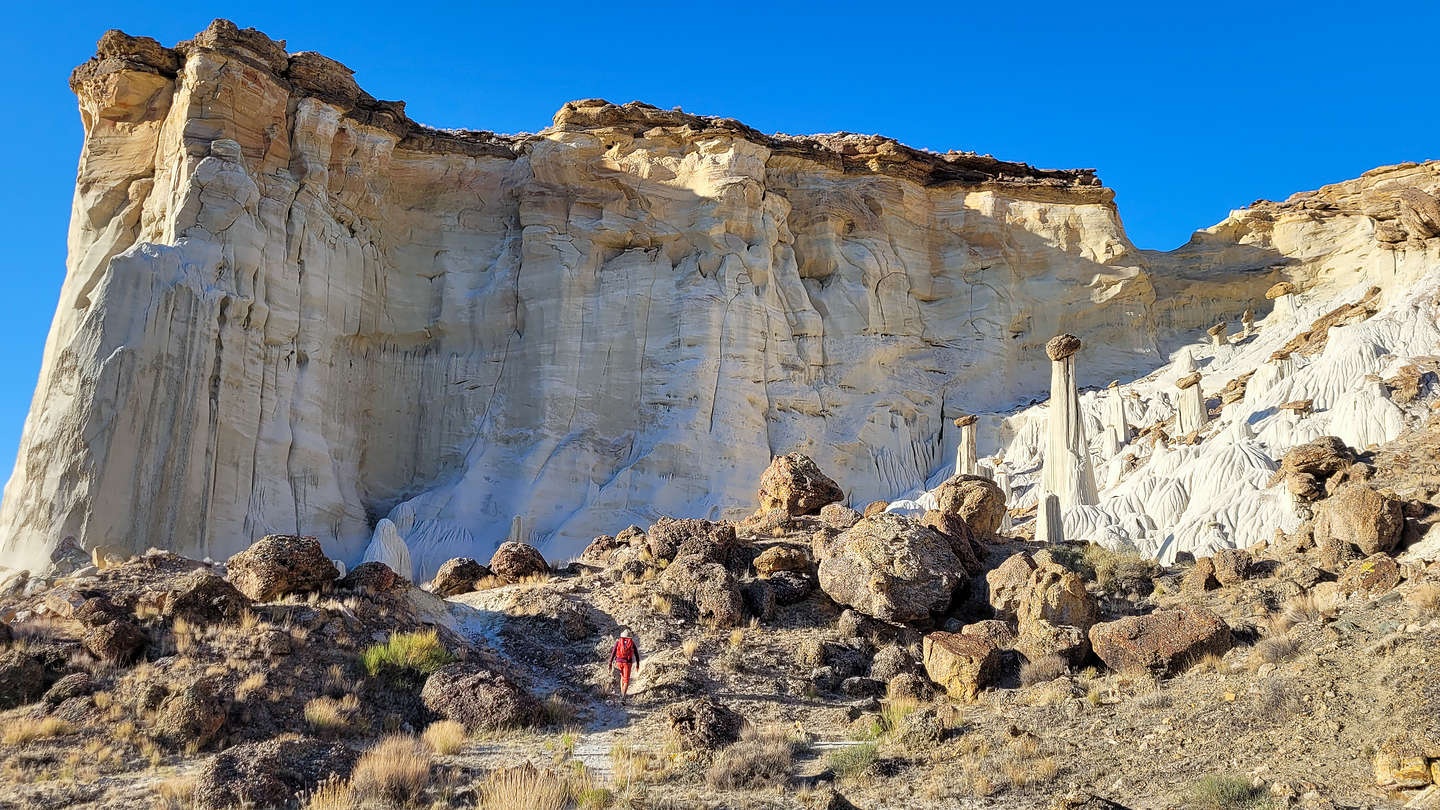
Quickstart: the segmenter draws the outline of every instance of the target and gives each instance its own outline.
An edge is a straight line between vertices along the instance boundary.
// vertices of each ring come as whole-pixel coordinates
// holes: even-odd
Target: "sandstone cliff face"
[[[1063,330],[1086,337],[1081,385],[1153,368],[1168,337],[1237,316],[1282,275],[1271,245],[1247,245],[1212,269],[1139,252],[1126,240],[1108,190],[1088,171],[1044,171],[970,154],[927,154],[875,136],[766,136],[731,120],[597,101],[568,103],[539,135],[435,131],[408,120],[402,103],[373,100],[340,64],[219,20],[175,49],[112,31],[73,76],[85,131],[72,217],[67,274],[19,457],[0,512],[0,564],[37,566],[61,540],[225,558],[264,533],[316,534],[337,559],[358,561],[374,535],[409,544],[415,576],[430,576],[448,556],[480,554],[516,534],[563,558],[594,535],[662,514],[717,517],[746,510],[771,454],[806,451],[860,503],[912,489],[949,458],[953,415],[1007,408],[1044,392],[1044,340]]]

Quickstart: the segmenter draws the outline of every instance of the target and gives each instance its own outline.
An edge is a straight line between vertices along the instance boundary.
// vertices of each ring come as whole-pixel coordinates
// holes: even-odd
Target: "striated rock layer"
[[[84,128],[65,280],[21,450],[0,514],[0,564],[36,567],[68,536],[85,547],[164,548],[223,559],[265,534],[317,535],[333,557],[354,564],[380,534],[375,558],[398,559],[402,540],[415,579],[426,579],[450,556],[480,556],[508,537],[543,545],[553,559],[577,552],[590,537],[665,513],[716,518],[749,511],[753,484],[775,453],[808,453],[860,503],[913,489],[947,461],[956,415],[1005,409],[1044,394],[1044,340],[1063,331],[1085,337],[1081,385],[1153,369],[1170,336],[1237,316],[1284,276],[1275,251],[1246,238],[1262,221],[1218,231],[1179,257],[1140,253],[1126,239],[1109,191],[1088,170],[1048,171],[967,153],[932,154],[872,135],[768,136],[729,120],[595,100],[568,103],[542,133],[516,136],[433,130],[408,119],[402,103],[372,99],[340,64],[221,20],[174,49],[112,30],[72,77]],[[1387,240],[1430,226],[1432,214],[1413,207]]]

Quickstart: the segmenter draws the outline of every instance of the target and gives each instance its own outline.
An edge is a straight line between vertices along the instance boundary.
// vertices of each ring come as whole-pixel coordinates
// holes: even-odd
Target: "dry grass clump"
[[[1304,711],[1304,702],[1290,681],[1278,678],[1269,678],[1260,683],[1254,699],[1254,713],[1256,717],[1275,722],[1287,721]]]
[[[1233,776],[1212,774],[1201,778],[1189,790],[1189,803],[1200,810],[1242,810],[1260,807],[1266,798],[1264,790],[1253,786],[1245,779]]]
[[[447,755],[459,752],[468,738],[467,732],[463,724],[452,720],[440,720],[430,724],[424,731],[421,736],[422,741],[434,752],[441,755]]]
[[[36,740],[57,737],[73,733],[76,728],[61,718],[51,716],[40,719],[24,718],[16,719],[6,726],[0,741],[6,744],[17,745],[29,743]]]
[[[402,804],[418,796],[429,783],[432,758],[430,749],[420,741],[406,735],[393,735],[382,740],[360,757],[351,775],[349,788],[353,797],[360,800],[373,799]]]
[[[193,777],[182,777],[176,776],[154,784],[153,789],[156,795],[156,800],[151,806],[153,810],[187,810],[193,806],[196,781]]]
[[[722,750],[706,774],[706,784],[715,789],[754,789],[782,784],[788,777],[794,756],[795,742],[785,731],[775,728],[759,731],[748,725],[738,741]]]
[[[544,699],[542,705],[547,725],[562,728],[575,726],[578,715],[578,710],[573,704],[558,694],[551,694]]]
[[[492,772],[479,784],[477,810],[563,810],[569,806],[575,793],[570,782],[546,771],[541,771],[527,764],[519,767],[499,769]]]
[[[329,697],[318,697],[307,702],[304,708],[304,717],[311,729],[322,735],[338,735],[356,731],[360,704],[357,696],[351,694],[337,700]]]
[[[735,628],[729,635],[729,644],[732,649],[738,649],[742,647],[745,639],[745,634],[744,630],[740,628]]]
[[[621,790],[628,790],[633,784],[661,782],[669,777],[669,767],[667,759],[647,751],[631,748],[623,743],[617,743],[610,751],[613,781]]]
[[[233,693],[236,701],[244,702],[264,688],[267,684],[268,678],[265,672],[258,672],[250,675],[235,686]]]
[[[362,652],[362,661],[367,672],[373,677],[383,673],[400,677],[425,676],[452,662],[454,658],[439,640],[435,630],[410,633],[392,633],[387,642],[370,646]]]
[[[1265,638],[1255,644],[1250,654],[1249,663],[1252,668],[1257,668],[1264,664],[1278,664],[1294,656],[1300,651],[1301,645],[1300,640],[1288,635],[1273,635]]]
[[[1089,573],[1101,590],[1110,593],[1129,593],[1148,595],[1154,588],[1153,582],[1161,573],[1161,567],[1152,559],[1133,551],[1126,550],[1120,551],[1112,550],[1096,544],[1087,544],[1081,556],[1082,568],[1088,568]]]
[[[885,734],[893,734],[899,731],[903,726],[905,719],[919,708],[919,704],[917,700],[906,698],[891,698],[881,707],[881,723]]]
[[[673,599],[668,595],[657,593],[652,595],[651,600],[651,605],[654,612],[663,616],[671,616],[674,606]]]
[[[698,637],[691,637],[684,640],[681,645],[681,650],[687,660],[693,661],[700,647],[701,641]]]
[[[1059,655],[1046,655],[1033,662],[1028,662],[1022,665],[1020,673],[1021,682],[1023,686],[1029,686],[1054,680],[1069,673],[1069,665],[1065,658]]]
[[[861,778],[870,772],[878,757],[879,742],[871,741],[833,750],[828,758],[828,765],[838,779],[853,780]]]
[[[1316,622],[1335,617],[1336,607],[1331,600],[1320,598],[1310,591],[1289,599],[1279,619],[1289,625],[1284,625],[1276,623],[1271,625],[1283,632],[1292,626],[1309,622]]]

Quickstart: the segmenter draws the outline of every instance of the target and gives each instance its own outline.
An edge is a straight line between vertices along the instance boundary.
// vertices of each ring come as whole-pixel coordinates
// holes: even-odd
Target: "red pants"
[[[620,683],[621,687],[621,693],[623,694],[627,692],[630,680],[632,663],[629,661],[620,661],[615,664],[619,670],[621,679]]]

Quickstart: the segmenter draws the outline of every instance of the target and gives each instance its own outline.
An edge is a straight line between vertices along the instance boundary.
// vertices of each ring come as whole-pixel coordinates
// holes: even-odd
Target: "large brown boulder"
[[[1147,615],[1127,617],[1114,621],[1095,624],[1090,628],[1089,639],[1094,653],[1113,671],[1146,669],[1163,674],[1174,674],[1210,654],[1222,655],[1231,648],[1232,640],[1229,627],[1219,616],[1206,609],[1192,607],[1174,610],[1161,610]]]
[[[736,741],[745,722],[744,718],[711,697],[706,696],[672,705],[665,711],[665,718],[669,731],[681,751],[715,752]]]
[[[1011,556],[985,575],[989,591],[988,600],[997,617],[1002,620],[1015,618],[1023,598],[1029,589],[1030,575],[1037,569],[1037,564],[1029,553],[1021,551]]]
[[[499,546],[492,556],[488,567],[494,575],[507,582],[516,582],[528,577],[549,573],[549,566],[541,553],[534,546],[516,541],[506,541]]]
[[[955,516],[964,521],[979,538],[986,539],[993,537],[999,529],[1006,510],[1005,498],[1001,489],[992,481],[984,477],[972,475],[956,475],[941,484],[935,491],[938,511]]]
[[[185,576],[178,584],[177,588],[166,593],[162,606],[162,615],[168,619],[181,618],[193,625],[213,624],[238,619],[251,602],[231,582],[207,570],[199,569]]]
[[[448,719],[461,723],[470,731],[503,729],[539,725],[545,717],[541,702],[499,674],[475,664],[455,663],[441,668],[428,677],[420,695],[426,707]]]
[[[146,634],[133,622],[126,620],[115,620],[91,628],[83,635],[82,642],[86,649],[103,661],[111,663],[126,663],[136,658],[147,642]]]
[[[669,560],[692,554],[698,554],[714,562],[725,563],[737,542],[734,526],[728,523],[717,523],[702,519],[661,517],[650,529],[646,535],[649,552],[656,560]]]
[[[226,578],[243,594],[251,600],[262,602],[274,601],[288,594],[318,591],[330,585],[339,575],[339,571],[327,556],[316,538],[290,535],[268,535],[228,560]]]
[[[234,807],[285,807],[290,805],[298,794],[311,790],[331,777],[342,780],[348,777],[359,755],[344,745],[306,737],[286,736],[260,742],[236,745],[211,758],[201,766],[195,785],[195,803],[200,810],[217,810]]]
[[[1214,553],[1212,560],[1215,580],[1222,586],[1232,586],[1237,585],[1249,578],[1253,559],[1248,551],[1241,549],[1222,549]]]
[[[812,561],[809,554],[802,548],[786,546],[772,546],[756,557],[752,564],[757,574],[762,577],[768,577],[780,571],[806,571],[811,567]]]
[[[1096,599],[1086,589],[1084,580],[1078,575],[1054,563],[1044,563],[1032,571],[1017,612],[1017,620],[1022,636],[1028,623],[1037,620],[1043,620],[1055,625],[1067,625],[1087,630],[1098,620],[1099,608]]]
[[[1352,546],[1365,555],[1392,551],[1399,539],[1405,522],[1401,503],[1360,482],[1347,482],[1336,489],[1335,493],[1320,504],[1315,522],[1315,535],[1318,543],[1335,542]]]
[[[226,718],[226,708],[213,683],[205,678],[181,687],[170,693],[161,703],[153,719],[155,734],[177,748],[200,748],[213,739],[224,725]]]
[[[0,655],[0,711],[27,704],[39,700],[46,690],[47,686],[45,682],[46,667],[40,658],[23,649],[10,649]]]
[[[445,597],[454,596],[474,591],[477,581],[491,575],[490,569],[470,557],[462,557],[449,560],[440,567],[431,583],[430,591],[437,596]]]
[[[961,562],[962,566],[968,575],[978,575],[982,570],[981,557],[983,553],[979,542],[974,533],[967,523],[955,514],[933,510],[924,513],[921,519],[922,524],[939,532],[949,540],[951,549]]]
[[[582,562],[603,566],[609,565],[614,552],[622,548],[627,548],[628,544],[611,535],[602,535],[594,538],[583,550],[580,558]]]
[[[984,638],[948,632],[931,632],[924,637],[922,643],[922,659],[927,676],[943,688],[952,697],[965,700],[974,700],[981,689],[993,683],[1002,661],[1001,654],[994,644]]]
[[[780,509],[792,515],[816,514],[826,505],[844,500],[844,494],[838,484],[822,472],[812,459],[800,453],[792,453],[774,458],[761,477],[758,494],[761,511]]]
[[[836,602],[885,621],[903,622],[923,620],[946,609],[958,587],[967,582],[967,575],[945,536],[907,517],[892,513],[882,513],[864,519],[838,536],[829,547],[829,554],[819,565],[819,586]]]
[[[679,556],[666,568],[657,581],[657,587],[663,593],[683,599],[694,606],[701,621],[718,626],[734,626],[742,623],[744,616],[744,603],[738,583],[726,567],[699,554]]]
[[[1313,441],[1294,447],[1283,455],[1279,468],[1269,482],[1272,486],[1282,481],[1286,482],[1288,490],[1300,501],[1314,501],[1324,496],[1326,480],[1332,475],[1349,467],[1355,460],[1354,453],[1338,437],[1324,436]]]
[[[386,564],[379,561],[367,561],[356,566],[337,582],[338,587],[352,591],[375,594],[385,593],[408,586],[408,581],[403,579]]]

